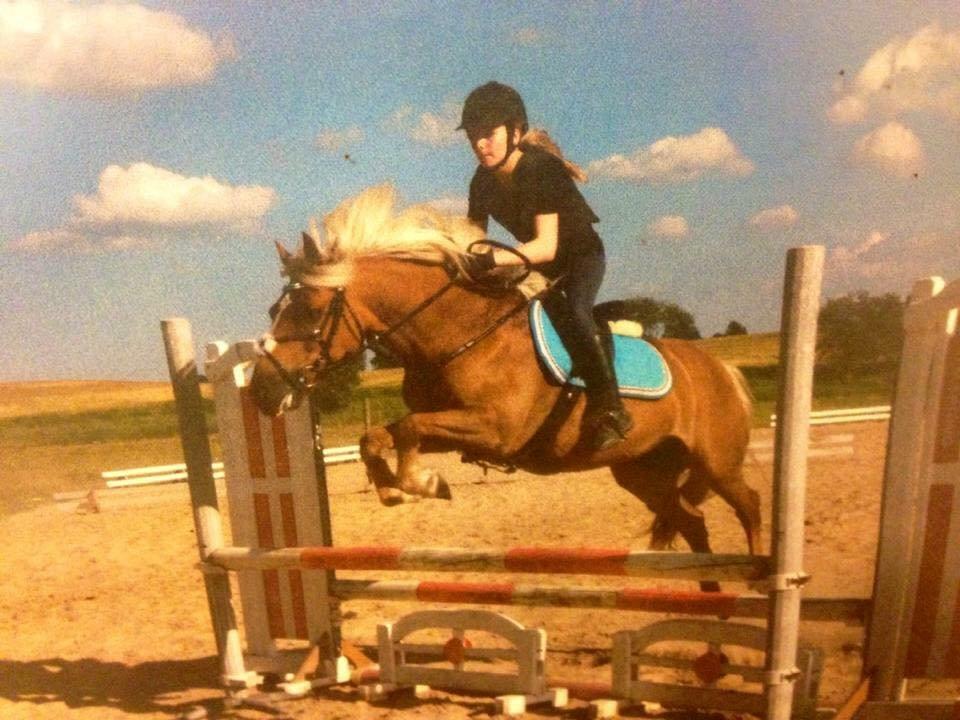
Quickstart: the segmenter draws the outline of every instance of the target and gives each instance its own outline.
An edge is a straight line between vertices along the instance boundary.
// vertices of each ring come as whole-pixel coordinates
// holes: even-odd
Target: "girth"
[[[484,470],[491,468],[507,473],[515,472],[519,467],[534,459],[554,442],[560,429],[569,417],[582,391],[579,387],[568,384],[562,386],[555,402],[544,420],[523,446],[504,461],[491,461],[479,456],[473,456],[466,452],[461,455],[462,462],[480,465]]]

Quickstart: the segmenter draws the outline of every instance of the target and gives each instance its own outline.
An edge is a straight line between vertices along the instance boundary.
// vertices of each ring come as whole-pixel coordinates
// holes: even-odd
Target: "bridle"
[[[385,349],[387,340],[429,307],[457,284],[455,271],[448,267],[449,281],[410,310],[393,325],[380,332],[366,330],[347,297],[345,286],[335,287],[333,298],[312,331],[304,333],[296,333],[275,337],[270,333],[263,334],[257,343],[258,353],[268,361],[296,397],[301,397],[315,387],[326,374],[341,366],[354,361],[368,350],[379,352]],[[470,339],[433,362],[435,368],[443,367],[472,348],[529,305],[529,300],[524,298]],[[292,371],[284,368],[274,354],[275,346],[287,342],[318,343],[320,351],[316,359]],[[335,360],[331,357],[331,348],[335,337],[341,326],[346,327],[358,344],[356,349]],[[270,308],[271,319],[275,319],[283,307],[284,300],[290,299],[291,294],[299,290],[320,288],[294,281],[285,285],[279,298]],[[504,248],[519,255],[515,249],[493,241],[485,240],[476,242]],[[550,291],[552,284],[538,295],[542,295]]]
[[[274,336],[268,332],[261,336],[257,343],[258,354],[267,359],[287,386],[298,396],[309,391],[318,382],[321,372],[327,371],[351,361],[369,347],[362,324],[346,298],[344,286],[334,290],[334,297],[311,332]],[[273,353],[277,345],[287,342],[318,343],[320,351],[316,359],[294,371],[286,370]],[[332,360],[331,349],[334,338],[341,325],[345,326],[359,343],[359,348],[336,361]],[[283,307],[284,300],[289,300],[292,293],[311,287],[299,282],[292,282],[285,285],[278,300],[270,307],[270,317],[274,320]],[[314,380],[309,382],[306,375],[313,370]]]
[[[451,280],[408,312],[393,325],[380,332],[366,330],[347,298],[345,286],[335,288],[333,297],[314,329],[309,332],[275,336],[267,332],[257,342],[258,353],[272,365],[282,380],[298,397],[308,392],[319,383],[323,376],[361,356],[367,350],[380,351],[384,349],[387,339],[425,310],[457,283]],[[318,343],[320,351],[315,359],[296,370],[287,370],[274,355],[275,346],[287,342]],[[528,301],[523,299],[477,334],[433,363],[434,367],[442,367],[472,348],[528,305]],[[336,360],[332,358],[331,349],[334,338],[341,326],[345,327],[357,341],[357,348]],[[310,287],[294,282],[285,286],[280,297],[271,309],[273,315],[279,310],[283,302],[292,292]]]

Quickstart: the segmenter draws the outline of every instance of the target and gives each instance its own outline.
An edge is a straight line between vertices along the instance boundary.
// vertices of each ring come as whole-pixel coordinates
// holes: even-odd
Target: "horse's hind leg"
[[[745,482],[743,477],[742,464],[722,475],[715,475],[709,483],[709,487],[732,507],[746,535],[750,555],[758,554],[761,550],[761,531],[762,523],[759,494]]]
[[[705,520],[695,503],[688,500],[685,490],[690,480],[690,473],[685,464],[690,460],[684,447],[669,443],[638,459],[611,467],[618,484],[641,500],[655,515],[651,533],[650,549],[660,550],[670,547],[676,535],[680,534],[693,552],[711,553]],[[700,581],[700,588],[706,592],[719,591],[719,584],[713,581]]]

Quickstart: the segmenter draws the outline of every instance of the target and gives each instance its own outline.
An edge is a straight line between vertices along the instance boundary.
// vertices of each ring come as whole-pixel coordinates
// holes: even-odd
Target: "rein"
[[[314,330],[308,333],[287,335],[274,337],[268,333],[261,337],[257,344],[259,353],[269,361],[283,381],[296,393],[305,393],[315,386],[324,375],[336,368],[357,358],[367,350],[377,351],[383,347],[384,341],[410,322],[439,299],[457,283],[451,278],[447,283],[409,311],[396,323],[380,333],[366,331],[346,297],[346,287],[337,287],[334,297]],[[294,372],[285,369],[273,353],[276,345],[286,342],[317,342],[320,346],[320,353],[316,360]],[[494,321],[476,335],[440,358],[434,365],[439,369],[465,353],[491,334],[528,306],[528,300],[524,299]],[[358,348],[335,361],[330,357],[330,348],[341,323],[348,327],[351,333],[359,342]],[[301,283],[294,282],[285,286],[280,297],[270,310],[274,317],[279,311],[282,301],[295,291],[310,287]],[[315,373],[312,383],[306,379],[306,372],[311,370]],[[551,286],[539,294],[550,291]]]

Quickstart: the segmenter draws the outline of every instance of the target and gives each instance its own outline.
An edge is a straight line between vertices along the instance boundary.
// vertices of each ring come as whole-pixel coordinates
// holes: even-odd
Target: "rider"
[[[573,178],[586,179],[578,167],[566,161],[543,131],[529,131],[524,103],[515,89],[497,82],[490,82],[474,89],[464,103],[461,125],[479,162],[470,185],[468,217],[485,231],[491,216],[523,244],[522,254],[549,279],[561,278],[562,293],[553,293],[547,308],[586,388],[588,403],[584,422],[589,445],[596,450],[606,449],[622,440],[634,424],[621,403],[612,362],[591,311],[605,271],[605,256],[602,242],[592,225],[599,221],[575,185]],[[499,265],[521,265],[522,259],[505,250],[490,250],[472,257],[467,270],[475,277]]]

